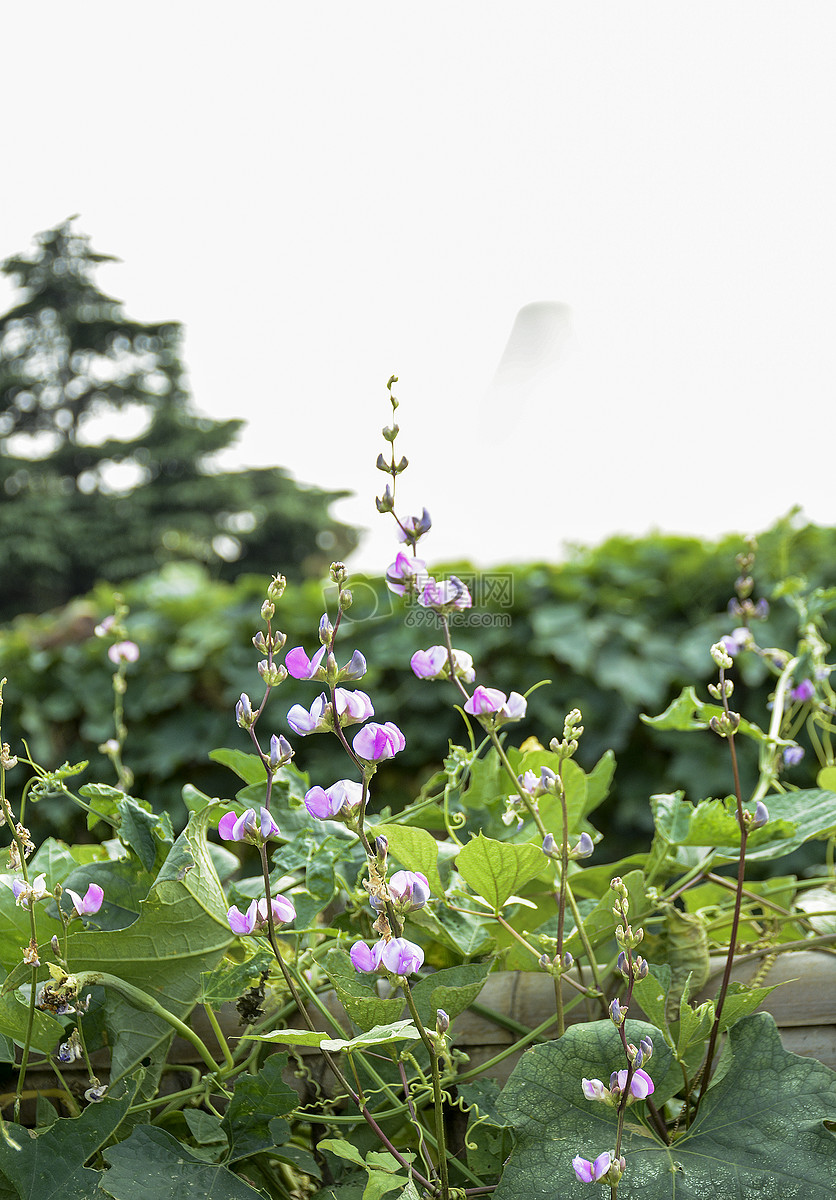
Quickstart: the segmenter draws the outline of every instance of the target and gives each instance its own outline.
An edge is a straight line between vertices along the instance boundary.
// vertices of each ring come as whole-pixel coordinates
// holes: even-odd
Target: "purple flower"
[[[322,646],[310,660],[302,647],[293,648],[285,655],[285,664],[289,673],[293,678],[301,680],[325,680],[325,669],[320,665],[326,653],[326,647]]]
[[[325,693],[321,693],[308,710],[297,704],[290,709],[287,715],[288,722],[292,730],[300,736],[306,736],[312,733],[330,731],[334,728],[332,707]],[[335,688],[337,710],[341,726],[363,722],[374,714],[373,704],[364,692]]]
[[[92,915],[98,912],[102,905],[104,893],[102,887],[91,882],[83,898],[76,892],[68,887],[64,889],[73,901],[76,913],[80,916],[85,915]]]
[[[763,827],[769,820],[769,814],[766,806],[760,799],[756,804],[756,808],[754,816],[750,824],[750,829],[753,830]]]
[[[638,1069],[633,1074],[630,1086],[630,1091],[633,1098],[642,1100],[653,1093],[655,1089],[652,1079],[644,1070]],[[623,1069],[613,1074],[611,1081],[611,1089],[617,1087],[621,1092],[626,1085],[628,1070]]]
[[[385,943],[381,939],[371,948],[364,942],[360,941],[353,944],[349,954],[356,971],[363,973],[370,973],[378,970],[382,951]]]
[[[225,840],[238,841],[248,841],[258,844],[279,833],[279,828],[266,808],[260,807],[260,814],[253,808],[247,810],[239,817],[233,812],[228,812],[221,818],[218,828],[219,835]]]
[[[243,935],[268,928],[268,913],[266,901],[263,897],[260,901],[252,900],[245,913],[241,913],[236,906],[232,906],[227,913],[228,921],[232,932]],[[271,907],[274,925],[280,925],[295,919],[296,913],[295,907],[287,897],[279,894],[271,898]]]
[[[45,885],[45,874],[39,874],[31,884],[22,879],[15,879],[10,885],[15,898],[16,905],[29,910],[32,903],[51,896]]]
[[[372,722],[362,728],[355,736],[352,743],[355,754],[360,758],[368,762],[378,762],[392,757],[405,748],[405,737],[393,721],[382,724]]]
[[[571,856],[575,859],[589,858],[594,851],[594,844],[591,837],[588,833],[584,832],[580,836],[577,844],[570,852]]]
[[[401,521],[397,532],[398,540],[413,545],[431,528],[432,522],[428,510],[424,507],[421,517],[407,516]]]
[[[721,638],[721,643],[729,656],[733,657],[741,651],[747,648],[752,643],[752,636],[750,631],[744,627],[740,627],[733,630],[732,633]]]
[[[790,698],[794,701],[803,703],[811,700],[816,692],[811,679],[805,678],[795,687],[790,692]]]
[[[387,585],[392,592],[399,595],[412,592],[423,588],[428,578],[426,562],[420,558],[412,557],[401,551],[397,555],[395,561],[387,568],[386,575]]]
[[[803,760],[805,753],[804,748],[797,746],[787,746],[783,752],[783,761],[786,766],[791,767],[798,765]]]
[[[451,575],[449,579],[439,583],[432,576],[426,581],[423,591],[418,600],[420,606],[441,610],[461,611],[472,606],[472,599],[468,589],[456,576]]]
[[[474,691],[473,696],[464,704],[464,710],[472,715],[483,716],[493,715],[495,724],[519,720],[526,714],[527,702],[519,693],[513,692],[508,696],[499,689],[484,687],[480,685]]]
[[[597,1079],[584,1079],[582,1081],[582,1088],[584,1095],[588,1100],[601,1101],[606,1101],[609,1097],[609,1091],[605,1087],[602,1081]]]
[[[237,934],[251,934],[255,928],[258,915],[258,906],[256,900],[252,900],[245,913],[241,913],[237,907],[233,905],[228,911],[227,915],[229,924],[232,931]]]
[[[353,681],[362,678],[365,674],[367,670],[367,666],[365,658],[359,650],[355,650],[348,664],[339,669],[338,678],[339,681]]]
[[[411,658],[411,667],[417,678],[424,679],[449,678],[449,656],[447,648],[443,646],[434,646],[426,650],[417,650]],[[455,676],[471,683],[475,678],[472,656],[466,652],[453,649],[453,663]]]
[[[284,736],[275,734],[271,736],[269,761],[268,759],[269,767],[272,772],[276,771],[293,757],[294,752],[290,744]]]
[[[140,650],[138,645],[134,641],[126,640],[114,644],[109,647],[107,653],[109,659],[115,664],[124,663],[132,663],[137,661],[140,655]]]
[[[572,1165],[577,1178],[582,1182],[597,1182],[609,1171],[611,1163],[611,1156],[610,1152],[603,1152],[592,1162],[577,1155],[573,1160]]]
[[[304,797],[304,804],[310,815],[318,819],[333,819],[345,809],[349,810],[357,808],[361,802],[363,789],[360,783],[348,780],[340,780],[327,789],[317,786],[311,787]]]
[[[380,955],[380,965],[395,975],[405,976],[418,972],[424,960],[424,953],[422,948],[401,937],[392,939],[385,944]]]
[[[430,897],[430,886],[426,877],[423,873],[404,870],[399,870],[393,874],[388,882],[389,892],[397,909],[405,912],[415,910],[424,906]]]

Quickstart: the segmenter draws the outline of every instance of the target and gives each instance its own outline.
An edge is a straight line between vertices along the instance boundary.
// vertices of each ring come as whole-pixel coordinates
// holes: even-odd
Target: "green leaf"
[[[425,907],[410,914],[411,921],[422,929],[441,945],[456,954],[467,958],[493,952],[497,947],[492,928],[493,920],[486,912],[484,916],[458,912],[450,908],[440,907],[437,913]]]
[[[194,815],[171,850],[134,924],[116,932],[84,930],[69,934],[68,956],[75,973],[100,972],[118,977],[141,990],[152,989],[154,998],[176,1017],[184,1020],[200,996],[202,975],[213,968],[234,939],[226,918],[227,906],[208,851],[204,833],[209,811]],[[106,1021],[113,1049],[112,1080],[131,1073],[146,1056],[159,1062],[172,1036],[171,1026],[162,1018],[132,1005],[114,991],[106,992]],[[18,967],[5,982],[5,991],[29,981],[29,968]],[[48,939],[39,949],[42,962],[49,961],[52,954]]]
[[[12,1122],[5,1123],[6,1137],[0,1137],[0,1178],[6,1178],[14,1185],[21,1200],[100,1200],[99,1182],[102,1177],[101,1172],[85,1168],[84,1163],[106,1145],[123,1121],[138,1089],[135,1079],[118,1098],[108,1098],[87,1106],[77,1118],[59,1118],[47,1129],[37,1134]],[[17,1143],[19,1149],[14,1149],[9,1140]]]
[[[320,1139],[316,1146],[320,1150],[325,1150],[344,1160],[355,1164],[361,1167],[365,1168],[365,1159],[353,1145],[343,1139],[331,1138]]]
[[[46,877],[46,886],[49,891],[53,890],[56,884],[63,884],[71,872],[77,868],[78,864],[66,843],[50,837],[43,842],[27,865],[30,880],[43,872]]]
[[[15,993],[8,992],[0,996],[0,1034],[15,1041],[22,1046],[25,1042],[28,1023],[28,1003],[22,1004]],[[35,1051],[48,1054],[54,1051],[59,1041],[65,1037],[64,1026],[48,1013],[35,1009],[31,1041],[31,1046]],[[0,975],[4,974],[1,967]]]
[[[292,1046],[308,1046],[319,1048],[322,1040],[328,1036],[325,1032],[305,1029],[281,1028],[262,1033],[254,1033],[246,1032],[241,1035],[242,1040],[255,1040]]]
[[[510,896],[516,893],[542,870],[544,859],[540,849],[529,843],[518,845],[500,842],[485,837],[481,833],[462,848],[457,857],[457,869],[470,888],[488,902],[495,910],[499,910]]]
[[[143,1124],[135,1129],[128,1139],[103,1151],[110,1168],[102,1178],[102,1189],[115,1200],[181,1200],[185,1197],[204,1200],[263,1200],[261,1191],[257,1191],[224,1166],[207,1162],[195,1156],[180,1142],[162,1129]]]
[[[836,793],[819,789],[783,793],[768,796],[769,822],[751,834],[747,846],[747,861],[777,858],[790,853],[811,839],[829,837],[836,829]],[[683,800],[681,794],[653,796],[651,802],[658,833],[672,845],[715,847],[715,861],[734,861],[739,858],[740,840],[736,819],[727,811],[723,801],[709,800],[694,806]]]
[[[236,749],[221,748],[209,751],[209,758],[229,768],[247,784],[256,784],[265,783],[267,779],[267,772],[261,759],[256,754],[246,753]]]
[[[99,912],[85,919],[86,928],[112,931],[124,929],[133,923],[139,915],[141,904],[146,899],[155,879],[154,875],[143,867],[136,855],[127,856],[121,859],[109,859],[78,866],[64,881],[63,887],[73,889],[83,896],[89,884],[94,883],[102,887],[104,894],[103,902]],[[64,909],[68,911],[72,908],[71,898],[67,897],[63,902]]]
[[[130,797],[125,797],[117,806],[120,819],[119,835],[121,840],[134,851],[145,869],[149,872],[153,870],[161,847],[164,852],[172,844],[171,822],[167,815],[159,816],[153,812],[149,813],[136,801]]]
[[[285,1082],[282,1072],[287,1063],[287,1055],[273,1054],[267,1058],[263,1067],[256,1075],[244,1074],[236,1080],[234,1093],[223,1119],[222,1127],[228,1137],[230,1149],[227,1161],[231,1163],[258,1152],[267,1150],[274,1144],[283,1145],[290,1133],[289,1125],[277,1118],[298,1108],[299,1098],[295,1090]],[[276,1135],[281,1136],[281,1142],[275,1143]]]
[[[729,1032],[729,1066],[722,1078],[710,1087],[690,1128],[670,1146],[663,1145],[641,1118],[642,1103],[629,1106],[622,1147],[628,1166],[618,1189],[619,1200],[723,1200],[748,1196],[801,1200],[832,1200],[836,1163],[836,1139],[823,1123],[836,1118],[836,1074],[816,1061],[784,1052],[773,1018],[760,1014],[741,1019]],[[560,1194],[562,1200],[588,1200],[590,1187],[575,1178],[571,1161],[578,1153],[589,1160],[615,1143],[616,1111],[582,1096],[581,1078],[602,1077],[624,1062],[617,1031],[603,1023],[569,1027],[561,1041],[537,1046],[523,1056],[500,1097],[499,1108],[515,1126],[520,1136],[495,1195],[496,1200],[535,1200]],[[661,1109],[668,1087],[670,1052],[664,1045],[655,1052],[648,1069],[657,1086],[654,1100]],[[632,1027],[628,1039],[637,1040]]]
[[[601,804],[608,797],[616,767],[616,761],[612,750],[607,750],[587,777],[587,797],[582,816],[586,816]]]
[[[257,949],[251,958],[242,963],[233,962],[225,958],[210,972],[204,973],[201,978],[201,987],[200,1002],[215,1008],[224,1003],[228,1003],[236,1000],[251,988],[259,986],[263,973],[267,971],[274,961],[272,950],[262,946]]]
[[[818,788],[836,793],[836,766],[830,765],[822,768],[817,774],[816,781]]]
[[[326,1038],[319,1044],[322,1049],[333,1052],[350,1051],[354,1049],[361,1049],[367,1046],[377,1046],[404,1040],[419,1040],[420,1036],[417,1028],[410,1019],[396,1021],[384,1026],[377,1026],[350,1039],[340,1039]]]
[[[406,869],[421,872],[426,876],[432,892],[437,896],[443,896],[445,890],[438,872],[439,843],[427,830],[396,824],[381,824],[368,831],[371,839],[382,834],[389,840],[389,853]]]
[[[443,1009],[452,1021],[475,1001],[481,991],[492,966],[491,962],[468,964],[437,971],[423,979],[412,988],[413,997],[423,1024],[431,1029],[435,1028],[437,1009]]]

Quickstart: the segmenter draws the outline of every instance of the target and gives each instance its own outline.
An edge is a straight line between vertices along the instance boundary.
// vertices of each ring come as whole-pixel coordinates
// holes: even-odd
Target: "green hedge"
[[[545,742],[562,731],[564,715],[574,706],[582,709],[585,729],[578,760],[588,769],[610,747],[618,761],[614,791],[604,813],[605,834],[618,840],[618,851],[645,844],[650,827],[649,795],[682,787],[692,799],[731,791],[726,746],[711,735],[658,734],[640,723],[639,713],[660,713],[686,683],[704,687],[715,673],[707,648],[737,623],[726,611],[743,542],[735,536],[714,545],[690,538],[657,535],[642,539],[612,538],[593,549],[577,549],[564,564],[515,566],[481,575],[459,565],[486,600],[456,632],[454,644],[473,653],[480,683],[521,692],[545,678],[552,682],[534,693],[520,736],[535,735]],[[142,647],[140,661],[128,669],[126,762],[136,774],[134,792],[160,809],[178,810],[182,786],[188,782],[213,795],[231,794],[236,781],[206,756],[214,747],[248,745],[234,718],[234,705],[242,690],[260,700],[261,688],[252,641],[267,581],[245,576],[232,583],[214,581],[198,566],[171,565],[124,588],[130,636]],[[34,758],[47,767],[89,758],[88,780],[112,781],[112,769],[96,747],[112,734],[111,664],[92,628],[113,609],[113,589],[103,585],[55,613],[23,618],[0,629],[0,677],[7,676],[2,736],[17,752],[24,737]],[[378,772],[377,799],[397,807],[439,767],[449,740],[461,742],[466,734],[449,685],[418,682],[409,668],[410,654],[439,640],[434,631],[407,623],[415,617],[377,580],[354,580],[355,603],[344,626],[345,658],[356,646],[366,655],[370,671],[361,685],[372,696],[379,719],[396,721],[407,735],[407,751]],[[802,575],[818,586],[836,584],[836,529],[794,525],[789,518],[761,536],[755,568],[756,596],[769,596],[775,582],[788,575]],[[288,634],[286,649],[301,644],[312,654],[324,601],[321,584],[289,587],[278,607],[275,624]],[[298,766],[326,785],[345,774],[345,763],[333,738],[293,738]],[[762,724],[769,683],[760,664],[748,655],[734,700],[741,712]],[[289,680],[276,692],[260,731],[289,733],[284,717],[291,703],[313,701],[317,685]],[[756,633],[760,644],[794,646],[792,612],[778,601]],[[37,831],[79,837],[62,803],[47,799],[29,816]],[[816,764],[810,754],[791,778],[800,787],[813,786]]]

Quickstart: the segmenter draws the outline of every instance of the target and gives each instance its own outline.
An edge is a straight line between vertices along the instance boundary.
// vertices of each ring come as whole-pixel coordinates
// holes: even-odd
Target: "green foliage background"
[[[573,706],[582,710],[585,728],[578,759],[589,770],[607,749],[614,748],[618,764],[613,792],[599,823],[608,838],[607,859],[646,846],[652,825],[648,798],[681,787],[692,800],[731,791],[726,746],[710,734],[659,733],[641,724],[639,713],[660,713],[687,683],[703,689],[715,674],[708,647],[737,623],[726,611],[736,573],[734,556],[745,547],[737,536],[710,544],[691,538],[656,535],[642,539],[613,538],[592,549],[579,549],[562,565],[538,564],[506,568],[513,590],[473,610],[482,623],[458,627],[453,643],[473,654],[480,683],[522,692],[545,678],[552,683],[533,694],[519,737],[535,735],[546,745]],[[248,749],[248,737],[235,724],[234,705],[242,690],[259,701],[262,693],[252,641],[267,580],[249,575],[232,582],[213,580],[198,564],[171,564],[122,588],[131,610],[127,628],[142,650],[139,662],[128,669],[126,762],[137,775],[133,793],[182,819],[181,788],[189,782],[211,795],[232,795],[236,781],[207,755],[218,745]],[[17,753],[24,737],[35,759],[49,767],[84,758],[92,762],[83,780],[113,782],[110,765],[97,754],[97,745],[112,735],[111,665],[92,627],[113,609],[113,589],[102,584],[91,593],[50,614],[21,618],[0,628],[0,677],[7,676],[2,735]],[[391,597],[381,580],[354,578],[355,603],[342,627],[343,661],[357,647],[366,655],[370,671],[360,685],[372,697],[378,719],[396,721],[407,735],[407,750],[379,771],[373,791],[377,802],[400,808],[441,765],[450,739],[463,744],[467,735],[450,685],[417,681],[408,666],[413,650],[438,642],[437,631],[408,622],[426,615]],[[769,596],[776,581],[792,574],[819,585],[836,584],[836,529],[797,525],[789,517],[759,538],[755,597]],[[301,644],[312,654],[329,585],[312,582],[289,586],[277,609],[275,625],[287,633],[286,650]],[[324,787],[345,774],[345,761],[333,738],[292,736],[298,766]],[[763,725],[770,682],[761,664],[748,654],[736,675],[735,708]],[[290,733],[284,716],[292,703],[311,704],[318,685],[288,679],[274,694],[261,731]],[[47,798],[29,812],[32,824],[44,833],[83,837],[63,803]],[[778,600],[755,632],[760,645],[794,646],[793,613]],[[811,752],[787,779],[801,788],[815,786],[816,763]],[[742,745],[744,791],[755,775]],[[472,573],[461,563],[449,569],[465,576]]]

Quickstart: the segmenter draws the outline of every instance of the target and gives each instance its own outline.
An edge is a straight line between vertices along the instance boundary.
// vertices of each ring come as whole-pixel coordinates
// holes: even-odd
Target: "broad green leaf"
[[[110,1168],[102,1177],[102,1189],[115,1200],[181,1200],[185,1197],[193,1197],[197,1200],[256,1200],[263,1195],[224,1166],[207,1162],[195,1156],[180,1142],[162,1129],[147,1125],[136,1127],[129,1138],[105,1150],[104,1157]]]
[[[134,851],[147,871],[152,871],[160,854],[164,854],[173,841],[170,819],[166,813],[161,816],[148,812],[131,797],[127,797],[117,805],[120,820],[119,835],[121,840]]]
[[[86,1168],[83,1164],[108,1143],[124,1119],[138,1087],[134,1079],[117,1099],[108,1098],[86,1107],[77,1118],[58,1118],[48,1129],[36,1134],[11,1122],[6,1123],[7,1137],[0,1137],[0,1178],[6,1177],[14,1186],[21,1200],[102,1200],[98,1185],[102,1177],[101,1172]],[[10,1144],[9,1137],[20,1147],[17,1151]]]
[[[480,834],[463,847],[457,858],[457,869],[470,888],[485,899],[495,910],[499,910],[510,896],[517,893],[526,883],[541,872],[544,860],[540,849],[529,843],[518,845],[495,841]]]
[[[586,816],[601,804],[608,795],[611,787],[616,767],[616,761],[613,751],[607,750],[587,777],[587,797],[582,816]]]
[[[318,1150],[326,1150],[337,1157],[365,1168],[365,1159],[357,1148],[343,1139],[333,1138],[324,1138],[317,1143]]]
[[[242,1040],[254,1040],[291,1046],[310,1046],[318,1049],[323,1039],[327,1037],[326,1032],[305,1029],[287,1028],[279,1028],[268,1032],[258,1033],[245,1032],[240,1035]]]
[[[410,920],[422,929],[447,950],[467,958],[490,953],[497,948],[492,926],[496,923],[488,914],[475,916],[466,912],[458,912],[451,908],[439,906],[437,913],[425,907],[410,914]]]
[[[56,884],[63,884],[67,877],[78,865],[66,843],[50,837],[43,842],[27,865],[30,880],[42,873],[46,875],[46,886],[49,891],[53,890]]]
[[[628,1108],[622,1147],[628,1167],[618,1189],[619,1200],[729,1200],[752,1196],[797,1200],[832,1200],[836,1165],[836,1139],[823,1122],[836,1119],[836,1074],[816,1061],[784,1052],[773,1018],[761,1013],[741,1019],[729,1032],[728,1069],[707,1091],[691,1127],[670,1146],[664,1145],[641,1118],[641,1102]],[[520,1137],[495,1194],[496,1200],[532,1200],[560,1195],[561,1200],[589,1200],[589,1185],[577,1181],[571,1165],[576,1154],[591,1159],[614,1144],[617,1117],[613,1108],[583,1098],[581,1078],[606,1078],[612,1064],[620,1066],[624,1059],[617,1032],[603,1023],[570,1027],[560,1041],[537,1046],[523,1056],[500,1097],[499,1108],[514,1125]],[[667,1079],[671,1053],[665,1045],[656,1051],[647,1069],[656,1084],[654,1100],[659,1108],[670,1091]],[[631,1027],[629,1040],[637,1040]]]
[[[264,972],[268,971],[274,960],[272,950],[262,946],[257,949],[251,958],[242,963],[233,962],[225,958],[211,971],[202,975],[200,1001],[213,1007],[236,1000],[250,989],[259,985]]]
[[[836,829],[836,793],[819,789],[770,795],[766,800],[770,818],[766,825],[751,834],[747,845],[747,861],[778,858],[790,853],[809,840],[830,836]],[[664,795],[651,798],[657,830],[669,843],[688,846],[715,847],[715,861],[733,861],[739,858],[740,840],[736,819],[730,815],[722,801],[704,801],[694,806],[683,800],[680,795]]]
[[[435,1028],[437,1009],[443,1009],[452,1021],[475,1001],[482,989],[492,966],[490,962],[467,964],[438,971],[424,978],[412,988],[413,998],[422,1021],[426,1027]]]
[[[721,705],[704,702],[699,699],[693,686],[684,687],[680,694],[663,713],[655,717],[640,714],[641,721],[654,729],[682,731],[703,730],[707,728],[711,719],[722,715],[724,711]],[[743,718],[740,722],[737,733],[763,743],[768,740],[768,735],[756,725]]]
[[[16,994],[11,991],[0,995],[0,1035],[18,1043],[21,1047],[25,1042],[29,1016],[28,1004],[21,1003]],[[58,1044],[65,1036],[63,1025],[49,1014],[36,1009],[34,1015],[31,1044],[35,1051],[48,1054],[53,1052]],[[0,977],[6,973],[0,967]],[[5,1061],[13,1061],[13,1056]]]
[[[231,1163],[286,1141],[290,1131],[289,1125],[278,1118],[298,1108],[299,1098],[295,1090],[285,1082],[282,1072],[287,1063],[287,1055],[273,1054],[267,1058],[261,1070],[256,1074],[243,1074],[236,1079],[234,1091],[221,1125],[229,1140],[229,1155],[226,1161]],[[281,1142],[274,1142],[277,1135],[281,1137]]]
[[[267,772],[261,759],[256,754],[246,753],[236,749],[221,748],[209,751],[209,758],[229,768],[247,784],[256,784],[265,783],[267,779]]]
[[[421,872],[426,876],[432,892],[437,896],[443,896],[445,890],[438,872],[439,843],[427,830],[396,824],[380,824],[369,831],[369,836],[373,838],[382,834],[389,840],[389,853],[406,869]]]
[[[402,1040],[419,1040],[420,1036],[417,1028],[410,1019],[396,1021],[384,1026],[377,1026],[350,1039],[342,1039],[326,1038],[319,1044],[322,1049],[333,1052],[350,1051],[356,1049],[361,1050],[365,1047],[383,1045]]]
[[[83,930],[69,934],[68,959],[74,973],[105,973],[126,981],[142,991],[150,991],[154,999],[176,1017],[185,1019],[200,996],[202,974],[212,969],[234,938],[226,919],[226,903],[204,839],[208,810],[194,816],[171,850],[134,924],[116,932]],[[109,988],[106,997],[106,1020],[113,1048],[112,1076],[114,1080],[131,1073],[146,1056],[159,1063],[172,1035],[171,1026],[159,1016],[137,1007]],[[28,981],[28,969],[16,968],[3,987],[8,990]],[[52,953],[48,940],[40,948],[41,962],[49,961]]]

